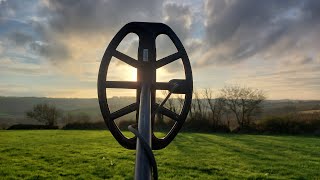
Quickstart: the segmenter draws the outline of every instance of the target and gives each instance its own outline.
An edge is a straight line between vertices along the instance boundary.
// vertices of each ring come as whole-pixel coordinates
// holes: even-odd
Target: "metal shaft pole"
[[[151,120],[150,122],[151,114],[151,106],[150,99],[151,101],[150,94],[150,89],[149,85],[146,84],[142,85],[140,100],[139,118],[138,127],[138,131],[147,142],[150,147],[151,141]],[[137,141],[136,152],[135,174],[135,180],[150,180],[151,178],[151,168],[150,163],[148,159],[147,154],[142,146],[141,142],[140,141],[138,137]]]
[[[140,98],[139,114],[138,123],[138,130],[141,135],[150,147],[151,145],[151,92],[150,90],[151,86],[150,82],[146,81],[143,81],[142,84]],[[151,168],[149,160],[144,148],[143,148],[139,138],[137,140],[136,153],[135,174],[135,180],[151,180]],[[143,61],[148,61],[148,51],[146,48],[143,52]],[[147,78],[149,77],[144,77]]]

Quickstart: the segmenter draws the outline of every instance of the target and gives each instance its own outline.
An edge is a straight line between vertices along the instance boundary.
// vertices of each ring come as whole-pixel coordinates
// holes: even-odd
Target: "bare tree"
[[[199,96],[199,92],[198,91],[194,91],[193,94],[194,94],[194,98],[196,105],[195,103],[196,107],[196,108],[201,116],[203,115],[203,105]]]
[[[26,112],[26,116],[30,118],[34,119],[40,122],[44,122],[46,125],[53,126],[56,124],[57,120],[61,115],[62,114],[60,110],[57,109],[54,105],[50,105],[46,103],[42,103],[44,104],[38,104],[34,106],[32,110]]]
[[[158,112],[156,114],[156,123],[158,124],[162,124],[160,125],[164,124],[164,117],[162,113]],[[157,97],[157,103],[160,105],[163,100],[164,99],[158,99]],[[165,92],[162,92],[163,95]]]
[[[227,86],[222,89],[221,90],[221,97],[225,100],[225,104],[226,106],[235,116],[240,128],[248,127],[250,125],[252,116],[259,112],[261,102],[266,99],[264,92],[258,89],[255,89],[246,87],[242,87],[238,85],[235,85],[231,86]]]
[[[222,118],[225,111],[225,99],[223,98],[216,98],[214,99],[212,94],[213,94],[211,89],[204,89],[203,94],[203,95],[206,100],[209,107],[209,109],[211,112],[211,117],[210,117],[212,121],[212,126],[213,128],[217,128],[221,123]]]
[[[192,99],[191,106],[189,114],[190,118],[193,119],[196,113],[196,104],[194,99]]]
[[[179,107],[179,113],[182,109],[184,104],[184,99],[183,95],[177,95],[177,99]]]
[[[177,111],[174,101],[175,100],[171,97],[170,97],[165,104],[169,109],[170,110],[176,113]],[[162,91],[162,93],[164,96],[165,97],[170,93],[167,91]]]
[[[205,108],[206,108],[205,103],[204,105],[202,98],[201,100],[199,91],[195,90],[194,92],[193,90],[193,98],[191,104],[191,106],[189,114],[189,120],[206,121],[206,112],[207,112]]]

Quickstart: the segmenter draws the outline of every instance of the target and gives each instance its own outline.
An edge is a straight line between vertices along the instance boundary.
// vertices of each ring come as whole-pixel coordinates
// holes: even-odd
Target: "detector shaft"
[[[151,88],[151,82],[149,78],[149,76],[150,76],[148,71],[144,71],[145,75],[144,73],[142,77],[140,100],[139,112],[138,125],[138,130],[142,137],[149,147],[151,147]],[[135,180],[151,180],[151,167],[150,162],[148,158],[147,153],[142,143],[140,138],[137,139],[136,153],[135,176]],[[148,54],[148,49],[143,49],[143,54],[142,59],[145,63],[149,61]]]

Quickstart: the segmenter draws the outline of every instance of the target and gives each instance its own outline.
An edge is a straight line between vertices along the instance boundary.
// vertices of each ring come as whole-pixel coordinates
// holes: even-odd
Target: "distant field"
[[[320,110],[308,110],[304,111],[300,111],[303,113],[319,113],[320,111]]]
[[[31,109],[35,105],[41,103],[47,103],[52,104],[62,110],[66,113],[85,113],[94,117],[101,115],[99,107],[98,100],[95,98],[85,99],[87,98],[56,98],[34,97],[4,97],[0,96],[0,124],[1,122],[1,118],[6,118],[10,117],[15,118],[25,118],[25,112]],[[292,106],[296,107],[296,111],[301,111],[312,110],[315,108],[320,107],[320,100],[299,101],[293,100],[267,100],[262,103],[263,110],[264,113],[269,114],[289,111],[286,109],[282,109],[284,108]],[[113,110],[117,110],[134,102],[135,102],[135,97],[115,97],[111,98],[108,98],[109,107]],[[200,100],[205,102],[205,99]]]
[[[246,135],[237,135],[190,133],[181,133],[167,148],[155,152],[159,170],[159,179],[320,179],[320,137]],[[40,131],[0,131],[0,179],[126,179],[133,179],[135,151],[123,149],[107,131],[84,131],[42,130]]]

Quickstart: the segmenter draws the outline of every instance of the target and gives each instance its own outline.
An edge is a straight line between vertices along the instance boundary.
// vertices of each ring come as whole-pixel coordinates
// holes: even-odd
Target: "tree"
[[[200,117],[203,118],[203,105],[201,101],[200,96],[198,91],[194,91],[193,93],[194,97],[194,100],[196,104],[195,103],[196,108],[198,111],[198,115],[202,116]]]
[[[53,126],[56,125],[57,121],[58,118],[62,115],[61,111],[57,109],[54,105],[50,105],[46,103],[42,103],[44,104],[38,104],[34,106],[32,110],[26,112],[26,117],[34,119],[40,122],[44,122],[45,124],[49,126]]]
[[[218,128],[219,124],[220,126],[221,124],[222,117],[225,112],[225,99],[220,97],[215,99],[213,99],[212,94],[212,90],[210,89],[204,89],[203,94],[204,97],[207,102],[207,103],[209,107],[210,112],[211,110],[211,117],[210,117],[212,121],[212,127],[214,128]]]
[[[226,108],[227,108],[234,114],[239,125],[240,129],[249,126],[251,122],[252,116],[255,115],[260,112],[260,108],[261,102],[265,100],[266,98],[264,92],[258,89],[255,89],[246,87],[242,87],[238,85],[235,85],[231,86],[227,86],[222,89],[221,90],[221,96],[225,101]]]
[[[206,113],[205,108],[206,108],[203,103],[201,99],[198,91],[196,90],[194,90],[193,93],[193,98],[192,100],[190,109],[189,114],[190,119],[196,120],[195,119],[201,120],[205,119],[205,115]]]
[[[175,103],[173,98],[170,98],[166,101],[168,102],[164,105],[167,105],[169,109],[170,111],[171,109],[171,111],[176,113],[177,111]],[[170,93],[167,91],[162,91],[162,95],[165,97]]]
[[[179,113],[182,109],[184,104],[184,99],[183,95],[177,95],[177,99],[179,107],[179,111],[178,111]]]

